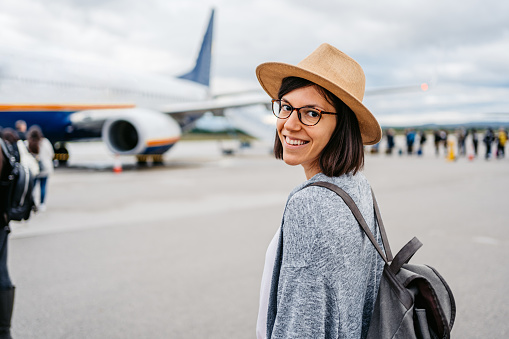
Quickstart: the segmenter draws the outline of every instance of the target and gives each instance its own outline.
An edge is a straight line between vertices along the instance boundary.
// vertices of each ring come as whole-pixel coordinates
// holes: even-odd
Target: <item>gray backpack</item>
[[[317,182],[310,185],[325,187],[337,193],[349,207],[363,230],[386,264],[382,276],[367,336],[368,339],[414,339],[449,339],[455,318],[456,310],[454,297],[447,283],[435,269],[427,265],[413,264],[408,263],[410,259],[423,244],[415,237],[402,248],[393,259],[376,200],[373,193],[373,200],[375,212],[385,252],[381,249],[352,198],[344,191],[336,185],[325,182]]]

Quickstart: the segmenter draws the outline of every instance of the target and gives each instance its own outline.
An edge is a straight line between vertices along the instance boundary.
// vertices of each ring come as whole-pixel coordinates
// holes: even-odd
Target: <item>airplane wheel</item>
[[[68,164],[69,154],[68,150],[64,147],[62,147],[55,150],[55,152],[54,159],[58,161],[58,166],[61,167],[66,167]]]
[[[142,167],[146,167],[148,164],[148,156],[146,155],[136,155],[137,163],[138,166]]]
[[[162,154],[160,154],[152,156],[153,164],[155,166],[160,166],[164,165],[163,158]]]

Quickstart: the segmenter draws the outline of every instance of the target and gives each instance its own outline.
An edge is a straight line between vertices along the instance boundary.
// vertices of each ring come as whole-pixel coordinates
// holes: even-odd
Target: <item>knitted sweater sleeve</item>
[[[336,194],[320,187],[310,187],[296,193],[288,203],[283,222],[283,255],[279,279],[277,305],[277,313],[272,333],[272,338],[360,338],[364,321],[363,314],[365,307],[366,288],[370,285],[369,262],[366,258],[364,238],[356,221],[348,208]]]

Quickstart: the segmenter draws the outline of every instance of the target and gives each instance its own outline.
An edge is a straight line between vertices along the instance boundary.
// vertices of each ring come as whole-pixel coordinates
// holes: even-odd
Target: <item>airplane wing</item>
[[[231,98],[222,98],[189,103],[174,104],[161,107],[161,111],[168,114],[189,114],[210,112],[219,114],[220,116],[225,109],[243,107],[253,105],[270,103],[270,98],[266,95],[260,95],[256,96]]]
[[[215,95],[212,99],[195,102],[185,103],[180,103],[162,106],[160,107],[160,111],[171,115],[179,121],[184,119],[186,115],[191,115],[202,114],[207,112],[211,112],[215,115],[224,115],[224,110],[229,109],[238,108],[256,105],[265,105],[270,110],[270,100],[269,96],[259,89],[254,90],[248,90],[240,92],[236,92],[225,94]],[[384,95],[405,92],[425,91],[429,88],[426,83],[419,85],[414,85],[394,87],[375,88],[366,90],[365,96]]]
[[[169,115],[177,121],[184,131],[188,131],[194,126],[194,122],[207,112],[211,112],[216,116],[225,116],[224,111],[228,109],[244,107],[263,104],[268,106],[269,100],[268,95],[260,93],[254,95],[234,97],[224,97],[195,102],[185,103],[180,103],[162,106],[159,110]]]

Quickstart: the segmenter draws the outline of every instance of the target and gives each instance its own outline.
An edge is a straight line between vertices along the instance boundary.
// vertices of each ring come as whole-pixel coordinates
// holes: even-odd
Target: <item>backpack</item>
[[[35,209],[35,205],[33,199],[33,192],[35,177],[27,167],[18,162],[9,150],[9,146],[2,140],[0,140],[3,155],[5,159],[2,171],[7,171],[8,175],[2,175],[5,180],[0,181],[0,183],[3,189],[2,193],[8,195],[3,199],[6,203],[3,209],[6,213],[6,221],[14,220],[19,221],[29,219],[32,209]]]
[[[423,244],[415,237],[402,248],[393,259],[374,193],[373,200],[375,213],[382,240],[384,250],[379,246],[354,201],[348,194],[336,185],[325,182],[316,182],[308,186],[321,186],[333,191],[340,196],[350,209],[361,227],[385,263],[367,335],[367,339],[436,339],[434,338],[449,339],[455,318],[456,310],[455,302],[452,292],[443,277],[433,268],[427,265],[413,264],[408,263],[410,259]]]

